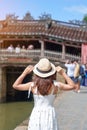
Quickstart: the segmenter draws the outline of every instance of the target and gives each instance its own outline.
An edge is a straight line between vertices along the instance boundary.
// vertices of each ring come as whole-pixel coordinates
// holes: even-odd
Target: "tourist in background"
[[[85,77],[84,86],[86,86],[87,88],[87,62],[85,65]]]
[[[71,61],[69,60],[66,61],[65,66],[67,71],[67,75],[73,80],[76,86],[76,88],[75,92],[79,93],[80,91],[80,80],[81,80],[79,76],[79,71],[80,67],[77,60],[73,59]]]
[[[34,48],[34,47],[31,43],[29,46],[28,44],[27,50],[33,50]]]
[[[73,58],[72,60],[67,60],[65,64],[66,69],[68,77],[69,76],[72,80],[74,78],[74,74],[75,66]]]
[[[15,47],[15,53],[18,54],[21,52],[21,48],[19,44]]]
[[[25,45],[22,45],[21,52],[22,56],[23,55],[27,54],[26,50]]]
[[[81,87],[85,86],[85,64],[81,64],[80,66],[80,70],[81,80],[81,84],[80,82]]]
[[[75,66],[74,75],[74,82],[76,83],[77,89],[76,87],[76,92],[78,92],[79,94],[80,90],[80,86],[82,78],[80,74],[80,64],[78,60],[75,60],[74,62]]]
[[[12,44],[11,43],[9,47],[8,45],[7,51],[12,53],[14,50],[14,48]]]

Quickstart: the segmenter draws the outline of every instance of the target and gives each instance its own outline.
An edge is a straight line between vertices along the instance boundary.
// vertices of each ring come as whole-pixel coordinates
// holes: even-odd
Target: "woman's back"
[[[31,89],[32,90],[34,99],[34,104],[35,108],[36,106],[40,107],[45,106],[53,106],[53,104],[57,91],[56,93],[57,90],[55,85],[54,87],[54,83],[52,86],[49,93],[46,95],[44,95],[40,94],[37,87],[34,87],[34,83],[32,83],[32,85],[30,89],[29,88],[29,93],[28,97],[30,94]],[[56,91],[55,92],[55,90],[56,90]]]
[[[40,95],[34,95],[34,106],[37,107],[41,107],[46,106],[44,107],[53,106],[54,98],[55,100],[55,95],[51,94],[49,95],[44,96]]]
[[[53,106],[53,103],[55,99],[56,94],[54,94],[54,87],[51,92],[51,93],[47,95],[44,95],[38,94],[37,86],[34,91],[35,91],[33,95],[34,97],[34,107],[31,114],[29,122],[28,130],[58,130],[57,119],[55,109]]]

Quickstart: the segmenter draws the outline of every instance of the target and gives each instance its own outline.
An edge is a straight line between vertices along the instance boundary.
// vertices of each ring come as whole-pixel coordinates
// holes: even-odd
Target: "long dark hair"
[[[34,84],[38,89],[39,93],[44,96],[44,95],[48,95],[49,93],[50,88],[51,89],[53,82],[54,79],[55,81],[56,77],[56,72],[55,74],[51,76],[46,78],[42,78],[36,75],[33,76],[33,80]]]

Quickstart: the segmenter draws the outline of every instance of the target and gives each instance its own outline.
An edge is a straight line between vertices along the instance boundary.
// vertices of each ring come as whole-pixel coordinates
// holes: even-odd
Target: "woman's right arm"
[[[17,79],[14,83],[13,86],[14,89],[25,91],[23,90],[29,90],[29,86],[30,86],[32,82],[24,83],[22,83],[23,79],[25,78],[27,74],[31,73],[33,69],[33,66],[29,65],[29,66],[25,68],[25,69],[22,73]]]

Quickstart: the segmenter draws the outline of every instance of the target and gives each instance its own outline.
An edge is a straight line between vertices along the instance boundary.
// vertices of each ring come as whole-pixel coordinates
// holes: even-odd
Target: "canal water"
[[[14,130],[14,128],[27,118],[28,118],[32,110],[33,106],[33,101],[24,101],[20,102],[14,102],[4,103],[0,103],[0,130]]]

